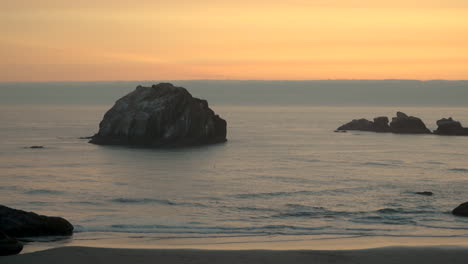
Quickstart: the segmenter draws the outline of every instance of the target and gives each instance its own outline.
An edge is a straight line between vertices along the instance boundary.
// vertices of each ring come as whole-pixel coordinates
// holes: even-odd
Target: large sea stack
[[[134,91],[119,99],[115,104],[105,115],[99,126],[99,132],[91,138],[90,143],[105,145],[128,145],[152,147],[178,147],[218,143],[226,141],[226,121],[218,116],[209,108],[206,100],[195,98],[184,88],[174,86],[169,83],[162,83],[149,87],[138,86]]]

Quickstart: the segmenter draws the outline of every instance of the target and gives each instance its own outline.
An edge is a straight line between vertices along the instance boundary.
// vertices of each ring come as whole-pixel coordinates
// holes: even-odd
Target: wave
[[[24,194],[33,195],[39,195],[43,194],[52,195],[60,195],[66,193],[62,191],[61,191],[45,189],[33,189],[35,190],[31,190],[24,192]]]
[[[243,207],[225,206],[216,207],[216,208],[220,208],[232,210],[243,211],[264,212],[277,212],[278,210],[268,208],[252,207]]]
[[[209,207],[209,206],[202,204],[198,203],[180,202],[176,202],[164,199],[141,198],[140,198],[115,198],[117,199],[112,199],[111,202],[127,204],[153,204],[151,203],[158,204],[172,206],[185,206],[204,207]]]
[[[0,186],[0,190],[18,190],[18,187],[16,186]]]
[[[429,161],[425,163],[429,164],[438,165],[442,165],[446,163],[435,161]]]
[[[361,212],[336,211],[325,209],[327,208],[319,207],[310,207],[304,206],[301,210],[297,211],[284,212],[271,216],[273,218],[303,218],[301,217],[310,218],[333,218],[351,216],[356,214],[360,214]]]
[[[436,211],[424,210],[406,210],[402,208],[384,208],[376,211],[377,213],[384,214],[432,214],[437,213]]]
[[[452,168],[450,169],[449,170],[449,171],[458,172],[468,172],[468,169],[462,168]]]
[[[303,195],[314,194],[317,192],[309,191],[297,191],[293,192],[273,192],[259,193],[255,193],[241,194],[233,195],[233,197],[240,199],[260,198],[268,198],[280,196],[284,196]]]
[[[147,198],[140,198],[142,199],[134,198],[117,198],[111,200],[112,202],[121,203],[141,204],[154,203],[168,205],[175,205],[177,204],[168,200],[151,199]]]
[[[412,219],[407,217],[395,216],[366,216],[364,217],[360,217],[351,219],[350,221],[355,223],[366,224],[378,224],[397,225],[415,225],[418,223]]]
[[[101,202],[91,201],[71,201],[67,203],[74,204],[81,204],[90,205],[94,205],[99,206],[97,205],[102,205],[102,203]]]
[[[219,235],[228,234],[255,235],[289,234],[302,235],[315,234],[316,231],[329,230],[331,226],[310,227],[286,225],[273,225],[257,226],[235,227],[213,226],[189,226],[167,225],[152,224],[146,225],[115,224],[108,226],[94,226],[85,227],[80,225],[76,226],[75,231],[76,233],[89,232],[106,232],[129,233],[140,233],[163,234],[215,234]]]
[[[438,229],[455,230],[468,230],[468,227],[461,227],[445,226],[436,226],[430,225],[418,224],[418,226],[429,228]]]
[[[391,166],[395,166],[395,164],[390,163],[374,162],[364,162],[366,163],[361,163],[362,165],[369,166],[386,166],[384,167]]]

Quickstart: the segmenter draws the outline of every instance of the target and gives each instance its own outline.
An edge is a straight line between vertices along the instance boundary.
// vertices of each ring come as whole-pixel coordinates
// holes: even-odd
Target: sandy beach
[[[1,264],[40,263],[111,263],[115,264],[126,263],[169,263],[173,264],[192,263],[316,263],[378,263],[382,264],[389,263],[397,263],[401,264],[408,263],[449,263],[453,264],[460,263],[465,263],[468,258],[468,248],[456,247],[390,247],[360,250],[293,250],[289,251],[273,250],[202,250],[160,249],[117,249],[82,247],[64,247],[14,256],[0,257]]]

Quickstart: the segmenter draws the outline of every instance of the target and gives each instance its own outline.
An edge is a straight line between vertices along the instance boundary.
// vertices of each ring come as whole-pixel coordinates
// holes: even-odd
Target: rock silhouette
[[[438,126],[437,130],[434,131],[434,134],[443,135],[453,135],[457,136],[464,135],[468,135],[468,128],[464,128],[460,122],[454,120],[450,117],[448,118],[443,118],[437,121],[437,126]]]
[[[468,202],[466,202],[459,205],[459,206],[452,210],[452,214],[458,216],[463,216],[468,217]]]
[[[384,116],[374,118],[372,122],[366,119],[356,119],[337,128],[338,131],[347,130],[372,131],[370,132],[389,132],[399,134],[430,134],[431,132],[426,126],[423,121],[419,118],[413,116],[409,116],[402,112],[397,112],[395,117],[393,117],[389,125],[389,118]]]
[[[103,145],[130,145],[154,147],[178,147],[218,143],[226,141],[226,121],[214,113],[208,106],[208,101],[195,98],[184,88],[174,86],[169,83],[162,83],[149,87],[138,86],[134,91],[119,99],[115,104],[105,115],[99,126],[99,132],[88,142]]]
[[[23,250],[23,245],[16,239],[8,236],[2,232],[0,230],[0,256],[14,255],[19,253]]]
[[[423,121],[419,118],[413,116],[409,116],[404,113],[400,112],[397,112],[397,116],[393,118],[391,122],[390,123],[391,132],[401,134],[430,134],[431,132],[426,126]]]
[[[0,205],[0,231],[10,237],[19,238],[26,237],[49,236],[67,236],[72,235],[74,227],[66,219],[59,217],[50,217],[36,214],[36,213],[19,210]]]

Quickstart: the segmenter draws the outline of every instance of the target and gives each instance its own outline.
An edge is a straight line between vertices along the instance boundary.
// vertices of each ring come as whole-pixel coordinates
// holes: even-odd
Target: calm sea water
[[[468,237],[468,219],[451,216],[450,211],[459,204],[468,200],[468,147],[468,137],[446,137],[430,135],[398,135],[360,132],[334,133],[336,127],[355,118],[370,118],[382,115],[393,116],[397,110],[421,117],[432,130],[437,119],[450,116],[468,125],[467,107],[390,107],[368,106],[364,107],[308,106],[264,104],[260,106],[237,104],[215,104],[211,107],[228,121],[228,143],[194,148],[162,150],[91,145],[79,137],[89,136],[97,131],[98,124],[110,104],[92,105],[0,105],[0,197],[3,205],[44,214],[64,216],[76,226],[75,240],[91,240],[125,238],[144,241],[149,244],[186,238],[234,238],[263,237],[274,240],[286,236],[339,236]],[[434,196],[422,196],[414,193],[431,190]],[[28,149],[33,145],[43,145],[45,149]]]

